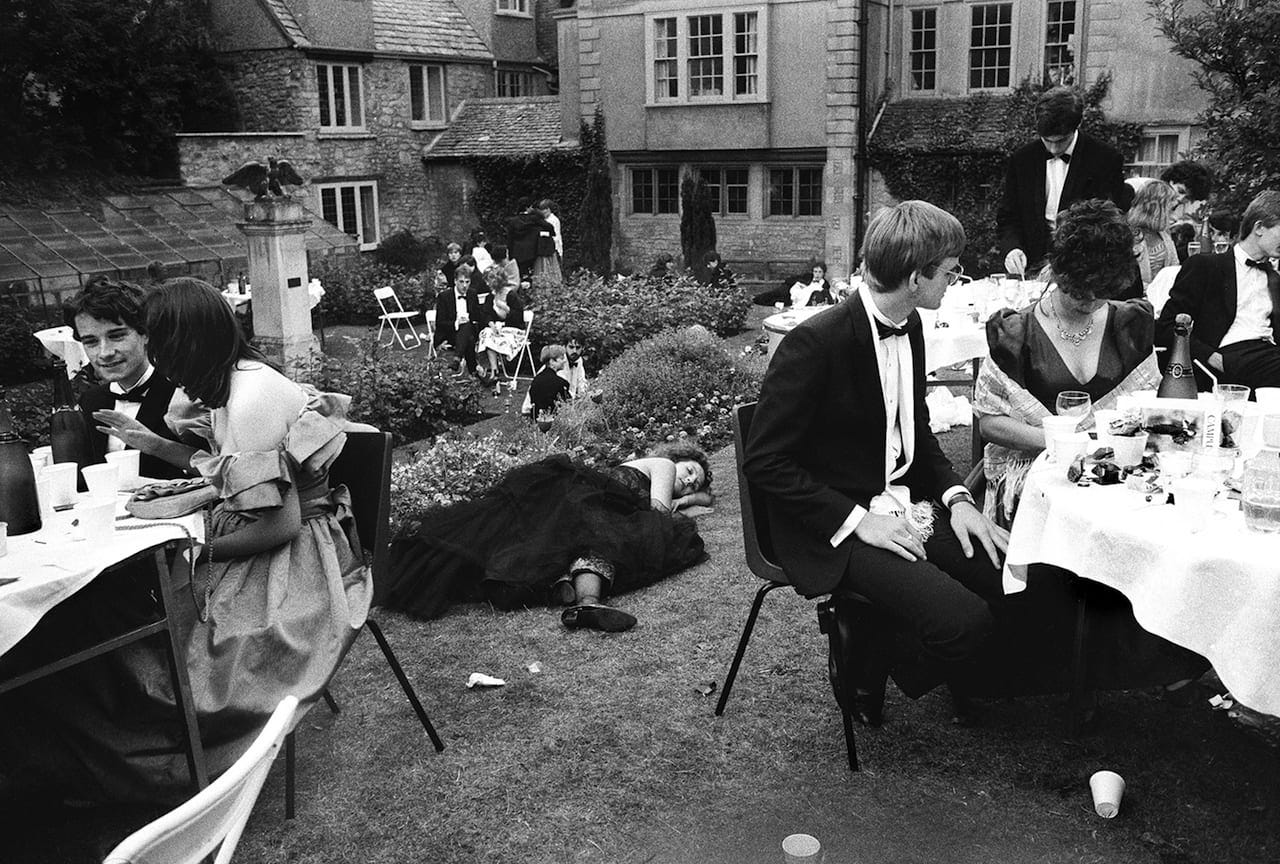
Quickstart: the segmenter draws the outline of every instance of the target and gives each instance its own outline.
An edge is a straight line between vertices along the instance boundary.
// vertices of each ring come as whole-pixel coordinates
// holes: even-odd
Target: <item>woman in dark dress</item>
[[[1057,395],[1064,390],[1088,391],[1095,409],[1114,407],[1119,394],[1157,388],[1160,378],[1154,354],[1154,318],[1146,300],[1114,300],[1131,286],[1136,266],[1132,251],[1132,234],[1122,213],[1110,202],[1091,200],[1076,203],[1060,217],[1050,254],[1051,286],[1040,299],[1023,310],[1002,310],[986,323],[990,355],[976,381],[973,407],[985,445],[984,468],[987,479],[984,513],[1002,527],[1011,528],[1028,469],[1046,444],[1040,418],[1054,413]],[[1202,658],[1144,630],[1135,622],[1129,601],[1120,593],[1096,583],[1081,583],[1089,602],[1088,672],[1090,685],[1102,690],[1175,682],[1200,675],[1209,664]],[[1016,689],[1050,692],[1067,689],[1076,600],[1070,572],[1048,565],[1030,565],[1027,592],[1006,598],[1012,607],[1024,606],[1022,618],[1032,630],[1024,656],[1031,678]]]
[[[635,617],[601,603],[603,597],[645,586],[694,564],[704,557],[703,544],[692,520],[677,511],[686,505],[709,502],[710,469],[705,454],[693,446],[666,447],[657,455],[630,461],[614,469],[597,470],[558,455],[515,468],[477,499],[425,512],[392,542],[389,580],[378,588],[378,603],[422,618],[438,617],[455,601],[486,600],[501,608],[552,602],[570,606],[561,617],[566,626],[618,631],[635,625]]]

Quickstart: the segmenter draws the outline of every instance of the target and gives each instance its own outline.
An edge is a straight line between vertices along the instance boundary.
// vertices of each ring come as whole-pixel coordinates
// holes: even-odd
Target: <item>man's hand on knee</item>
[[[958,501],[951,507],[951,524],[954,532],[960,543],[966,559],[974,556],[974,540],[978,541],[986,551],[994,567],[1001,568],[1003,555],[1007,548],[1009,540],[1009,533],[989,520],[972,504],[967,501]]]
[[[854,535],[868,545],[887,550],[909,561],[925,560],[924,540],[906,518],[901,516],[869,513],[863,517],[854,530]]]

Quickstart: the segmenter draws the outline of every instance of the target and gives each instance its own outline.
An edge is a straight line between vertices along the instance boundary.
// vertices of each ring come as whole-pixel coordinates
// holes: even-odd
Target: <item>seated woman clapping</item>
[[[490,292],[481,307],[482,319],[477,348],[485,354],[486,366],[481,375],[492,382],[494,395],[500,395],[501,379],[501,358],[515,360],[525,345],[524,308],[523,302],[514,288],[514,284],[508,281],[506,271],[499,267],[492,267],[484,276]]]

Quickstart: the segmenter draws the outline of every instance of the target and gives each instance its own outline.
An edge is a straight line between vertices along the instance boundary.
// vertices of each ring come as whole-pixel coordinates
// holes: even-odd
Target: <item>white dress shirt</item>
[[[465,294],[459,295],[455,292],[455,330],[460,328],[463,324],[468,323],[470,319]]]
[[[1054,231],[1062,193],[1069,168],[1069,164],[1058,157],[1046,160],[1045,177],[1045,187],[1046,197],[1045,216],[1050,232]],[[1064,153],[1069,156],[1073,156],[1079,132],[1074,133]]]
[[[557,255],[563,257],[563,243],[561,221],[555,213],[548,213],[546,220],[554,229],[554,243]]]
[[[1232,323],[1220,341],[1219,347],[1245,341],[1256,340],[1272,341],[1273,336],[1271,324],[1272,304],[1268,289],[1266,272],[1256,267],[1250,267],[1245,263],[1249,258],[1238,244],[1233,249],[1237,290],[1236,313]],[[1213,286],[1215,290],[1221,290],[1221,286]]]
[[[112,409],[126,415],[132,419],[136,419],[141,407],[141,403],[137,401],[123,400],[117,398]],[[113,435],[107,435],[106,452],[117,452],[126,449],[125,442]],[[144,386],[150,379],[155,371],[154,366],[148,363],[146,370],[134,385],[133,389]],[[110,392],[118,396],[127,390],[115,381],[109,383],[108,388]]]

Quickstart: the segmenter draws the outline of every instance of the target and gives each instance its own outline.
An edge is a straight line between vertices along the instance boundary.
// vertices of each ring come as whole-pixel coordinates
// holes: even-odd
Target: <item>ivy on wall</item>
[[[969,273],[982,274],[1003,269],[995,223],[1008,155],[1036,136],[1033,114],[1037,98],[1048,86],[1026,79],[1009,96],[995,97],[983,93],[959,101],[953,110],[934,112],[931,117],[915,117],[911,129],[873,138],[867,152],[869,165],[883,176],[889,194],[897,200],[925,199],[953,213],[965,227],[968,243],[960,261]],[[1081,129],[1115,147],[1128,159],[1135,152],[1141,136],[1141,125],[1107,120],[1101,106],[1110,90],[1111,78],[1105,74],[1083,92],[1085,108]]]

